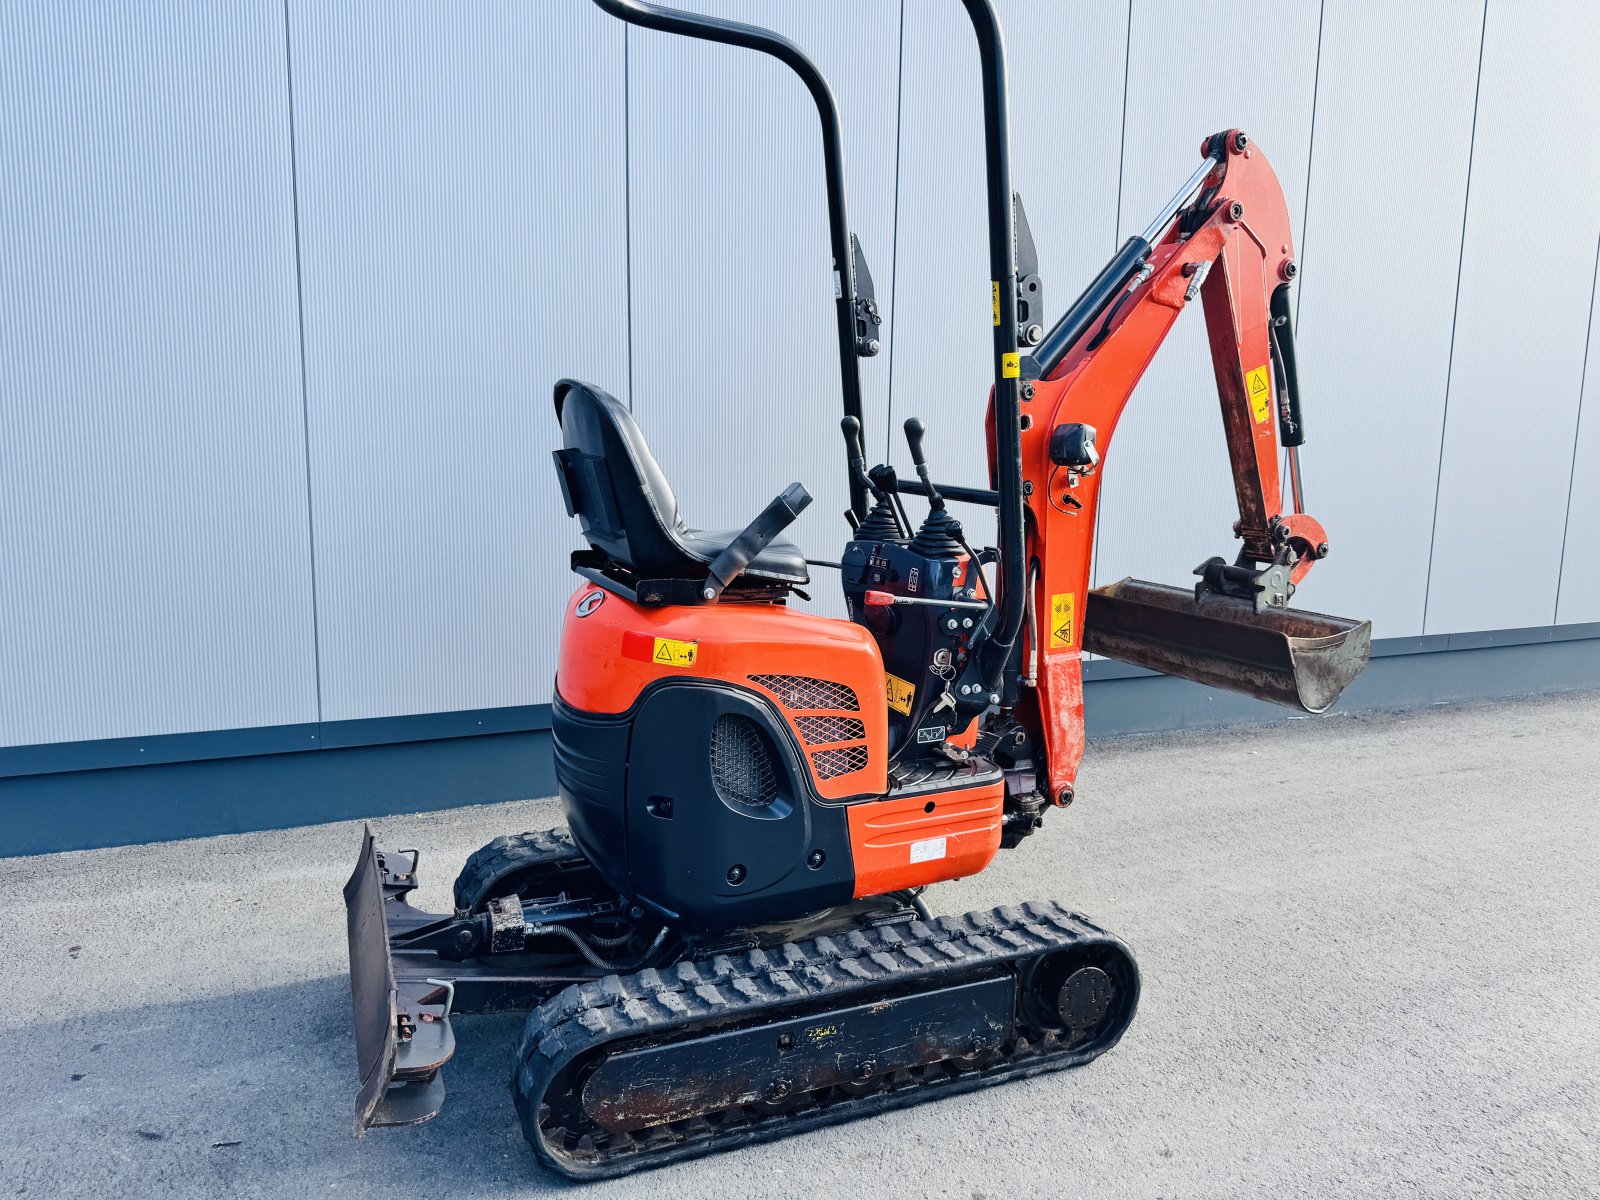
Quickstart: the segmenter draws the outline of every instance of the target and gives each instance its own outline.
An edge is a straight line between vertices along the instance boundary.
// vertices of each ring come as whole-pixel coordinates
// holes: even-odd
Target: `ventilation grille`
[[[723,714],[713,725],[710,741],[710,759],[714,784],[721,798],[750,806],[763,807],[771,805],[778,795],[778,775],[765,740],[756,724],[747,718],[732,714]]]
[[[844,684],[809,677],[785,675],[754,675],[749,678],[755,683],[772,692],[786,709],[795,710],[829,709],[834,710],[859,711],[859,702],[853,690]]]
[[[823,716],[801,716],[795,718],[795,723],[806,745],[824,745],[832,743],[863,740],[866,736],[864,723],[860,719],[849,717]]]
[[[830,779],[859,770],[866,766],[869,758],[867,747],[863,745],[844,747],[813,752],[811,758],[819,779]]]

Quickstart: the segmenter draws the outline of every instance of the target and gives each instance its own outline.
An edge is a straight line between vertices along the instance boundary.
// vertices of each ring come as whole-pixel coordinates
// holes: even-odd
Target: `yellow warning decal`
[[[887,701],[890,708],[904,715],[910,714],[915,691],[914,685],[892,674],[885,674]]]
[[[993,325],[997,327],[1001,324],[1000,295],[1000,285],[998,281],[992,281],[992,309]]]
[[[1267,422],[1271,412],[1271,394],[1268,367],[1264,364],[1248,372],[1246,377],[1247,393],[1255,423],[1260,424]]]
[[[1074,644],[1075,627],[1076,593],[1058,593],[1051,596],[1050,644],[1052,648],[1070,647]]]
[[[654,639],[652,661],[658,665],[685,667],[693,666],[696,662],[698,642],[659,638]]]
[[[1020,374],[1020,357],[1018,353],[1003,353],[1002,358],[1002,378],[1017,378]]]

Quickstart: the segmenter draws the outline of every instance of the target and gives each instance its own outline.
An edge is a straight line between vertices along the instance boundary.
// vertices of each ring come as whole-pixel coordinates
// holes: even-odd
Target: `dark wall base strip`
[[[373,718],[57,743],[0,747],[0,778],[58,772],[74,772],[171,763],[458,738],[550,729],[550,704],[539,704]]]
[[[1129,673],[1094,679],[1085,686],[1086,729],[1090,738],[1185,729],[1337,718],[1340,713],[1418,708],[1440,703],[1485,700],[1600,688],[1600,638],[1494,645],[1440,652],[1431,646],[1414,653],[1377,655],[1329,713],[1315,718],[1240,695],[1133,668],[1122,668]]]
[[[0,857],[198,837],[548,796],[555,792],[549,732],[538,731],[463,738],[0,779]]]
[[[268,829],[546,796],[555,792],[549,731],[537,730],[153,765],[28,775],[0,779],[0,857]],[[1425,645],[1376,657],[1331,713],[1413,708],[1437,704],[1600,688],[1600,638],[1481,644],[1469,649]],[[1294,720],[1286,710],[1195,684],[1113,664],[1094,664],[1106,672],[1086,685],[1086,716],[1090,737]]]

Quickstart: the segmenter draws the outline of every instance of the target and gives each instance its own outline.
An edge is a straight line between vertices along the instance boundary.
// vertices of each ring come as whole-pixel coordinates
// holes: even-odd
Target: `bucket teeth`
[[[1371,623],[1289,608],[1256,606],[1242,599],[1128,579],[1090,591],[1084,624],[1083,649],[1117,660],[1310,713],[1325,712],[1366,666],[1370,657]]]

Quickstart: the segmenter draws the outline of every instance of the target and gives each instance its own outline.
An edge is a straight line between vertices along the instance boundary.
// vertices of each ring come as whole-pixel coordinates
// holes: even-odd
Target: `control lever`
[[[945,502],[931,479],[923,447],[923,441],[926,431],[925,425],[919,418],[911,417],[904,422],[904,431],[912,460],[919,478],[926,488],[930,508],[941,511],[945,509]]]
[[[848,461],[852,476],[866,488],[876,501],[883,502],[886,498],[884,491],[870,476],[866,467],[864,448],[861,439],[861,423],[856,417],[847,415],[841,419],[840,425],[846,444]]]
[[[861,438],[861,423],[855,416],[845,415],[839,424],[846,442],[849,468],[854,479],[862,484],[874,498],[874,506],[865,519],[853,527],[856,540],[904,542],[908,537],[908,525],[890,502],[888,493],[867,470],[864,449]],[[847,513],[847,519],[853,520],[853,514]]]
[[[964,553],[965,537],[960,523],[946,509],[946,502],[931,479],[923,444],[926,428],[920,419],[913,417],[906,420],[903,427],[914,466],[926,492],[930,510],[910,545],[911,549],[930,558],[954,558]]]
[[[711,564],[700,595],[706,601],[715,601],[776,536],[789,526],[812,501],[810,493],[799,483],[793,483],[770,502],[766,508],[718,554]]]

